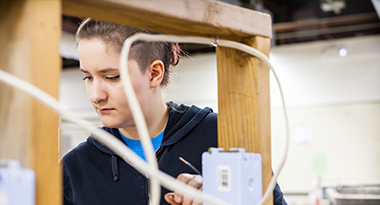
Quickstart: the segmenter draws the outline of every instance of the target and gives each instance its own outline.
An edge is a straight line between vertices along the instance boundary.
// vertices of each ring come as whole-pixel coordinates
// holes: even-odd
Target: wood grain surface
[[[263,191],[265,191],[272,176],[271,159],[270,109],[269,74],[269,69],[263,62],[248,54],[237,50],[218,46],[216,50],[217,58],[218,92],[218,146],[222,147],[226,150],[232,148],[245,148],[246,152],[260,153],[262,156]],[[269,56],[270,43],[270,39],[257,36],[240,40],[240,41],[261,51]],[[272,196],[266,203],[266,205],[274,204]]]

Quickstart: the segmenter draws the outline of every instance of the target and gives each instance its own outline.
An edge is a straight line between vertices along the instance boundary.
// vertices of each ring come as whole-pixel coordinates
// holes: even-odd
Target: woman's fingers
[[[194,201],[192,199],[185,197],[181,194],[177,192],[173,193],[169,193],[165,195],[165,200],[169,203],[173,205],[201,205],[202,203]],[[202,176],[198,175],[194,175],[185,173],[184,174],[180,174],[176,179],[184,183],[197,189],[202,190],[202,186],[203,180]]]
[[[166,193],[164,197],[167,202],[172,205],[181,205],[180,203],[176,203],[174,199],[174,195],[176,194],[173,193]]]

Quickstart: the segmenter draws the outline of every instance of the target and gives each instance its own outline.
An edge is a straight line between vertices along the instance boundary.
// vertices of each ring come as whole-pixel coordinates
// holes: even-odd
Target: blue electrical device
[[[35,205],[35,173],[30,169],[20,167],[20,162],[16,160],[0,160],[0,205]]]
[[[257,204],[262,198],[262,165],[261,155],[256,153],[246,153],[244,148],[232,148],[229,150],[225,150],[222,148],[210,148],[209,151],[202,154],[202,163],[203,189],[205,193],[213,195],[231,204],[238,205]],[[206,202],[205,205],[209,205]]]

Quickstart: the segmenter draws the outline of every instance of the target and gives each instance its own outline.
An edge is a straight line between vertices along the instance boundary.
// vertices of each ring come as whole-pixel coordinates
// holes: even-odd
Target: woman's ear
[[[150,65],[148,69],[150,73],[150,84],[152,88],[157,88],[161,83],[164,77],[165,68],[163,62],[160,60],[154,60]]]

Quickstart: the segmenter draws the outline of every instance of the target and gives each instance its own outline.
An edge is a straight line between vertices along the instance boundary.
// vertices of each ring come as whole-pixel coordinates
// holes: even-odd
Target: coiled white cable
[[[120,56],[120,73],[125,92],[131,107],[131,110],[135,110],[133,106],[140,107],[130,81],[128,73],[128,57],[130,48],[135,41],[160,41],[173,42],[192,43],[211,44],[215,45],[215,39],[211,38],[167,35],[159,34],[161,35],[138,33],[125,40]],[[288,151],[289,141],[289,130],[287,114],[282,89],[277,75],[267,56],[258,50],[246,45],[228,40],[217,39],[217,46],[222,46],[232,48],[246,52],[258,58],[266,63],[274,75],[278,84],[282,100],[286,126],[286,138],[285,147],[282,159],[268,186],[267,190],[258,204],[263,204],[268,199],[275,188],[278,176],[282,169],[286,160]],[[145,141],[149,140],[149,143],[143,144],[144,154],[146,149],[150,152],[149,150],[153,150],[152,146],[147,144],[151,143],[146,126],[142,126],[145,122],[143,116],[137,117],[141,111],[141,109],[136,109],[137,111],[133,114],[136,125],[141,124],[137,129],[146,129],[139,131],[141,141]],[[160,184],[155,182],[152,188],[152,197],[155,195],[160,196],[159,190],[156,192]],[[151,166],[156,166],[156,162]]]

